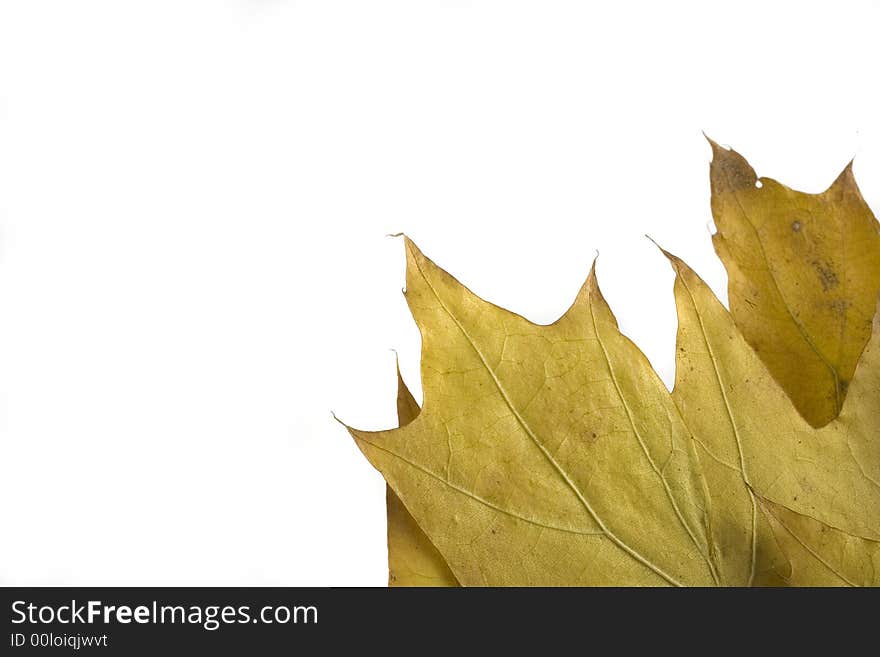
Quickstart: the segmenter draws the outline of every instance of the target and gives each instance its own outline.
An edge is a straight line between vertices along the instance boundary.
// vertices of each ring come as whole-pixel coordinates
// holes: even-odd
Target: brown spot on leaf
[[[852,304],[844,299],[839,298],[831,301],[829,304],[829,306],[834,314],[841,316],[845,315],[847,311]]]
[[[839,280],[837,275],[833,268],[832,264],[828,262],[823,263],[817,260],[810,261],[810,263],[815,269],[819,277],[819,279],[824,291],[827,291],[836,287],[839,285]]]

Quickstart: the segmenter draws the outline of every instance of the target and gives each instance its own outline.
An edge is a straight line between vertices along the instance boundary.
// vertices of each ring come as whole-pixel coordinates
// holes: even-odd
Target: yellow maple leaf
[[[407,300],[422,334],[424,407],[415,420],[397,430],[371,433],[351,430],[363,452],[382,473],[463,584],[714,584],[717,580],[704,532],[700,482],[691,465],[693,443],[668,392],[638,349],[619,330],[592,273],[569,311],[551,326],[541,326],[484,301],[431,262],[407,239]]]
[[[869,337],[880,284],[880,233],[876,219],[856,186],[850,162],[825,193],[806,195],[769,178],[758,178],[749,163],[735,151],[727,150],[710,140],[714,153],[710,171],[713,214],[717,231],[712,241],[728,272],[730,310],[738,327],[806,419],[818,427],[838,416],[860,355]]]
[[[850,368],[848,364],[857,331],[838,331],[838,357],[832,367],[806,368],[822,395],[782,374],[764,346],[781,337],[755,320],[768,311],[757,283],[736,281],[743,264],[730,258],[732,299],[737,285],[752,285],[761,301],[731,316],[694,272],[667,252],[676,274],[674,293],[679,317],[675,390],[670,395],[637,347],[621,334],[592,271],[570,309],[555,323],[543,327],[481,299],[430,261],[407,238],[407,299],[422,336],[422,381],[426,406],[420,411],[397,373],[400,428],[383,432],[348,431],[388,482],[389,568],[393,585],[878,585],[880,554],[880,326],[871,324]],[[861,312],[874,272],[873,243],[867,238],[847,252],[847,290],[822,289],[836,299],[859,298],[842,307],[853,322]],[[721,227],[715,240],[722,256],[745,218],[780,216],[766,195]],[[795,287],[804,284],[803,258],[781,256],[784,262],[773,274],[777,293],[785,280]],[[842,186],[823,207],[838,219],[853,209],[852,189]],[[780,208],[806,207],[797,193],[764,179],[766,191],[781,195]],[[840,314],[811,315],[810,332],[832,335]],[[851,221],[811,225],[810,233],[851,233]],[[769,230],[762,236],[764,253],[787,253],[774,242],[789,238]],[[804,327],[783,323],[782,336],[800,341],[793,349],[804,349]],[[831,249],[832,236],[812,235],[812,250]],[[732,189],[717,190],[713,173],[713,205]],[[814,341],[805,352],[817,359]],[[723,165],[717,146],[714,167]]]

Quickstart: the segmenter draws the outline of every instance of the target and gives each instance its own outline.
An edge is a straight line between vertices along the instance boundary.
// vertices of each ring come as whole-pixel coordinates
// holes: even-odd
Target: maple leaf
[[[639,350],[620,333],[592,272],[570,310],[553,325],[541,326],[482,300],[425,257],[406,237],[407,261],[406,297],[421,332],[423,344],[422,377],[425,404],[413,422],[388,432],[351,431],[367,458],[379,469],[463,585],[502,584],[712,584],[716,581],[702,528],[701,486],[690,464],[693,443],[668,392]]]
[[[736,324],[803,415],[811,424],[821,427],[839,414],[859,357],[869,337],[880,284],[880,231],[875,217],[863,199],[854,178],[850,162],[829,188],[819,195],[795,191],[770,178],[759,178],[744,157],[709,140],[714,153],[710,171],[713,216],[717,230],[712,242],[728,273],[730,309]]]
[[[389,568],[392,585],[663,585],[878,585],[880,555],[880,324],[871,326],[851,368],[840,358],[816,380],[826,391],[820,396],[780,375],[762,345],[779,338],[748,314],[766,312],[759,304],[732,316],[691,269],[667,252],[676,274],[674,293],[679,317],[675,390],[670,395],[637,347],[621,334],[592,272],[569,310],[555,323],[543,327],[480,299],[405,240],[407,259],[406,297],[422,335],[425,407],[421,412],[398,374],[399,429],[370,433],[349,429],[363,452],[388,480]],[[875,263],[850,247],[848,275],[859,282],[850,288],[860,304]],[[773,275],[797,287],[804,273],[803,258],[787,257]],[[849,232],[847,222],[817,223],[811,231]],[[851,348],[853,339],[840,331],[838,356]],[[766,198],[755,206],[769,216],[778,216]],[[785,325],[782,332],[803,342],[804,332]],[[813,331],[832,331],[819,317],[809,325]],[[735,230],[719,228],[716,246]],[[860,243],[870,257],[875,243],[868,239]],[[823,246],[834,240],[819,234],[812,241]],[[800,193],[786,189],[781,205]],[[853,195],[837,194],[846,209]],[[777,234],[769,230],[761,239],[770,244]],[[815,404],[822,405],[822,422],[816,422]],[[755,209],[740,214],[754,221]]]

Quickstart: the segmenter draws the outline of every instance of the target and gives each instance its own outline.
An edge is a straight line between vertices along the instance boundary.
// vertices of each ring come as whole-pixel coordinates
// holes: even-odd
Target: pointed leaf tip
[[[701,131],[704,137],[712,148],[713,152],[717,149],[723,148],[704,131]]]
[[[710,139],[713,151],[713,157],[710,164],[710,178],[713,190],[749,188],[754,187],[758,179],[757,174],[745,158],[733,149],[726,149]]]
[[[858,185],[853,172],[853,166],[854,158],[852,158],[844,167],[829,187],[827,191],[831,191],[849,188],[861,195]]]
[[[598,283],[598,278],[596,270],[596,266],[598,258],[598,252],[593,260],[586,280],[582,288],[582,290],[586,291],[589,296],[595,296],[600,299],[604,299]]]
[[[650,235],[646,234],[645,236],[653,245],[659,249],[664,256],[670,259],[679,259],[669,252],[660,245],[657,241],[653,239]]]

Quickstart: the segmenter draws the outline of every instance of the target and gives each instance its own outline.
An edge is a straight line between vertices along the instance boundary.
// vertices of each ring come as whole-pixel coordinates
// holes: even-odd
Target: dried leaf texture
[[[805,194],[791,189],[770,178],[759,178],[745,159],[734,151],[725,149],[710,140],[714,153],[710,171],[713,216],[717,230],[712,241],[729,274],[729,306],[738,327],[805,418],[814,426],[822,426],[839,414],[860,355],[868,339],[880,285],[880,230],[876,219],[863,199],[849,164],[829,188],[821,194]]]
[[[441,587],[460,586],[440,553],[423,531],[389,485],[386,491],[389,585],[393,587]],[[398,390],[397,395],[397,405],[398,421],[401,426],[408,424],[419,414],[420,408],[404,382],[398,368],[397,373]]]
[[[824,195],[801,194],[765,178],[759,182],[744,159],[713,144],[712,180],[717,249],[729,271],[731,312],[683,261],[664,251],[675,272],[674,296],[678,314],[675,388],[670,395],[638,348],[621,333],[592,270],[569,310],[551,325],[539,325],[481,299],[423,255],[406,237],[406,298],[422,336],[422,380],[425,402],[421,411],[397,373],[400,428],[376,433],[348,428],[362,451],[388,482],[389,571],[391,585],[880,586],[880,316],[876,311],[880,274],[877,222],[857,191],[849,167]]]
[[[864,351],[851,390],[840,416],[824,427],[814,429],[796,411],[761,360],[737,330],[730,315],[696,274],[677,258],[670,257],[677,274],[675,289],[679,320],[674,397],[699,447],[700,460],[714,492],[711,516],[726,518],[719,530],[720,549],[753,554],[759,564],[768,547],[764,532],[768,521],[788,557],[792,558],[791,546],[803,542],[820,556],[835,547],[826,540],[819,540],[819,533],[837,531],[837,547],[846,546],[847,556],[824,555],[829,562],[850,559],[865,568],[876,558],[876,542],[880,537],[880,387],[880,330],[875,325],[872,340]],[[792,562],[791,583],[817,585],[823,582],[804,578],[802,549],[798,549]],[[751,522],[743,515],[745,507],[734,500],[749,497]],[[866,583],[865,576],[852,575],[851,580]],[[758,513],[773,508],[774,514]]]
[[[880,542],[865,539],[834,528],[805,515],[796,513],[783,506],[764,500],[760,500],[762,508],[791,563],[790,584],[794,586],[880,586]]]
[[[407,299],[422,334],[424,407],[413,422],[395,431],[370,433],[351,430],[364,454],[383,474],[464,585],[667,584],[709,585],[718,583],[705,535],[702,484],[693,473],[691,439],[668,393],[640,351],[620,333],[592,272],[570,310],[551,326],[540,326],[480,299],[422,255],[407,239]]]
[[[758,502],[744,472],[738,412],[748,410],[732,406],[726,390],[725,367],[716,354],[719,346],[714,344],[715,334],[707,324],[720,324],[729,332],[720,339],[730,341],[731,320],[707,286],[677,257],[665,252],[676,273],[674,289],[679,325],[677,338],[676,383],[672,395],[694,436],[697,465],[705,479],[708,492],[707,519],[713,552],[718,555],[722,584],[735,586],[784,585],[790,577],[790,564],[781,550],[770,524],[760,512]],[[787,408],[791,406],[763,366],[757,365],[764,377],[763,384],[778,396]],[[757,380],[737,380],[744,385],[759,388],[762,382]],[[739,344],[739,348],[752,351],[747,345]]]

